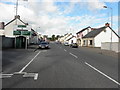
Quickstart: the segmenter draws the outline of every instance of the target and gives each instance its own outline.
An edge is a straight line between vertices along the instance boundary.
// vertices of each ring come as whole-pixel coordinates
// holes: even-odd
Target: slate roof
[[[89,26],[76,33],[77,34],[82,32],[89,28],[92,28]]]
[[[101,32],[107,28],[105,25],[104,27],[100,27],[102,28],[95,29],[84,36],[83,38],[93,38],[99,34]]]

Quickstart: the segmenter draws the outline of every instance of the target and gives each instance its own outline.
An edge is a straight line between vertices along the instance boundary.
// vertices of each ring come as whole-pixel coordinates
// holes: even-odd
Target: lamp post
[[[103,8],[107,8],[111,10],[111,27],[112,29],[113,18],[113,14],[112,16],[113,12],[113,9],[111,7],[103,6]]]
[[[112,29],[113,18],[113,9],[111,7],[103,6],[103,8],[107,8],[111,10],[111,27]],[[111,31],[111,40],[110,47],[110,51],[112,48],[112,30]]]

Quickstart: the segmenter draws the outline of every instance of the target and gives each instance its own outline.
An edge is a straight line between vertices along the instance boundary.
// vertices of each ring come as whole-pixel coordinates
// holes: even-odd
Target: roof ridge
[[[4,25],[7,26],[8,25],[17,19],[20,20],[23,24],[28,25],[28,23],[26,23],[22,20],[19,18],[21,17],[16,17],[10,21],[6,24]]]

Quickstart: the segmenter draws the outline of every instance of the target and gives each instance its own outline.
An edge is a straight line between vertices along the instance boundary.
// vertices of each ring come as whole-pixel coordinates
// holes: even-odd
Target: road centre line
[[[22,73],[32,62],[41,52],[42,51],[39,51],[32,60],[19,71],[19,73]]]
[[[93,69],[101,74],[115,83],[119,85],[120,85],[120,83],[113,79],[109,76],[97,69],[91,65],[86,62],[84,63]]]
[[[71,53],[68,53],[71,55],[76,58],[79,58],[77,56]]]
[[[0,79],[5,78],[13,77],[11,76],[14,74],[2,74],[1,72],[0,77]]]
[[[68,50],[64,49],[65,52]]]

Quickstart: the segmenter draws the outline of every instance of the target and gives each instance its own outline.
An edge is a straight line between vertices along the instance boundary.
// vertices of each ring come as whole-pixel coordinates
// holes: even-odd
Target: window
[[[90,41],[90,45],[92,45],[93,41],[91,39]]]

